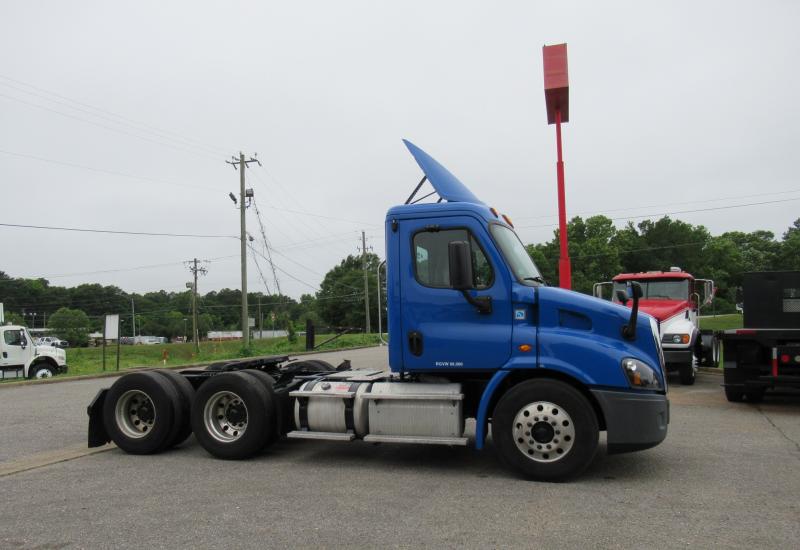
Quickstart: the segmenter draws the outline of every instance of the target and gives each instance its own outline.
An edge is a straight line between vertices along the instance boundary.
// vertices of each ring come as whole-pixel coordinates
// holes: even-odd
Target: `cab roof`
[[[647,271],[649,272],[629,273],[625,273],[615,276],[611,281],[625,281],[632,280],[655,279],[687,279],[691,280],[695,279],[692,275],[686,272],[662,271]]]

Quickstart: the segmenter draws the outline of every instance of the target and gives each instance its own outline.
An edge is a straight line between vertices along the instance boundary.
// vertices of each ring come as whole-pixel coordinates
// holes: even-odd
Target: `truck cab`
[[[425,176],[405,203],[391,208],[385,216],[387,290],[389,329],[388,372],[351,369],[349,363],[327,371],[309,368],[308,362],[282,363],[286,358],[257,358],[212,369],[184,371],[177,382],[169,371],[127,374],[97,395],[89,408],[90,446],[111,440],[128,452],[146,454],[169,448],[192,431],[205,449],[219,458],[246,458],[281,436],[299,440],[468,446],[483,450],[489,441],[508,468],[531,480],[562,480],[577,475],[593,461],[601,432],[606,431],[608,453],[642,450],[658,445],[666,437],[669,415],[664,361],[655,317],[637,311],[642,288],[632,284],[632,309],[564,289],[548,287],[515,232],[511,220],[483,202],[441,164],[409,142],[405,144]],[[189,400],[191,427],[163,426],[164,418],[177,419]],[[415,198],[426,180],[434,187],[434,192]],[[467,429],[466,419],[474,419],[474,433]],[[432,203],[421,200],[436,193]],[[194,392],[185,388],[188,379]]]
[[[695,357],[700,361],[716,364],[717,345],[710,334],[705,336],[700,332],[699,321],[700,309],[712,302],[715,290],[713,280],[699,279],[677,267],[673,267],[668,271],[652,271],[636,273],[624,273],[616,276],[609,282],[594,284],[593,293],[596,297],[610,299],[617,303],[621,303],[618,297],[619,291],[625,289],[634,281],[642,287],[643,294],[640,304],[640,309],[657,319],[659,327],[659,334],[668,371],[678,371],[682,384],[690,385],[694,383],[696,374]],[[621,305],[631,306],[627,301]]]
[[[51,346],[37,346],[26,328],[18,325],[0,326],[0,378],[48,378],[67,371],[66,352],[62,349]]]

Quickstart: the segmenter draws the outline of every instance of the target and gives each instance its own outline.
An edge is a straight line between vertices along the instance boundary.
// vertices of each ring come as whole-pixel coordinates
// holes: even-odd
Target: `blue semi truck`
[[[507,218],[480,201],[465,185],[425,152],[405,142],[425,176],[405,204],[391,208],[385,218],[390,372],[353,369],[347,362],[335,367],[319,360],[290,361],[288,357],[264,357],[175,372],[165,370],[129,373],[99,392],[88,408],[90,447],[112,442],[131,454],[157,453],[185,441],[192,433],[205,449],[218,458],[239,459],[253,456],[280,438],[462,446],[483,450],[489,437],[502,463],[526,478],[551,481],[571,478],[587,468],[596,453],[600,431],[606,431],[609,454],[650,448],[665,440],[669,418],[666,376],[656,320],[637,311],[641,290],[635,283],[629,288],[634,308],[546,285]],[[436,202],[423,203],[414,197],[427,179],[438,195]],[[465,419],[475,419],[474,438],[465,434]]]

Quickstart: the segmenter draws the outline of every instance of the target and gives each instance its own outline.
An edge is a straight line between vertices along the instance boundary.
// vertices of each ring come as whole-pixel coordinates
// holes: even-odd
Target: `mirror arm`
[[[638,310],[641,291],[633,288],[632,297],[633,302],[631,310],[631,315],[628,323],[622,329],[623,338],[630,340],[634,340],[636,337],[636,329],[638,317]]]
[[[491,297],[487,296],[480,297],[476,298],[469,294],[468,290],[461,290],[461,292],[467,302],[476,307],[480,314],[489,314],[492,312],[492,308]]]

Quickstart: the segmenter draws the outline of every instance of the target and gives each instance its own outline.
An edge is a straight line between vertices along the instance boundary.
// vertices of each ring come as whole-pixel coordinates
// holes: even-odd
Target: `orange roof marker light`
[[[506,222],[507,224],[513,228],[514,226],[511,220],[507,215],[503,214],[502,217]]]

